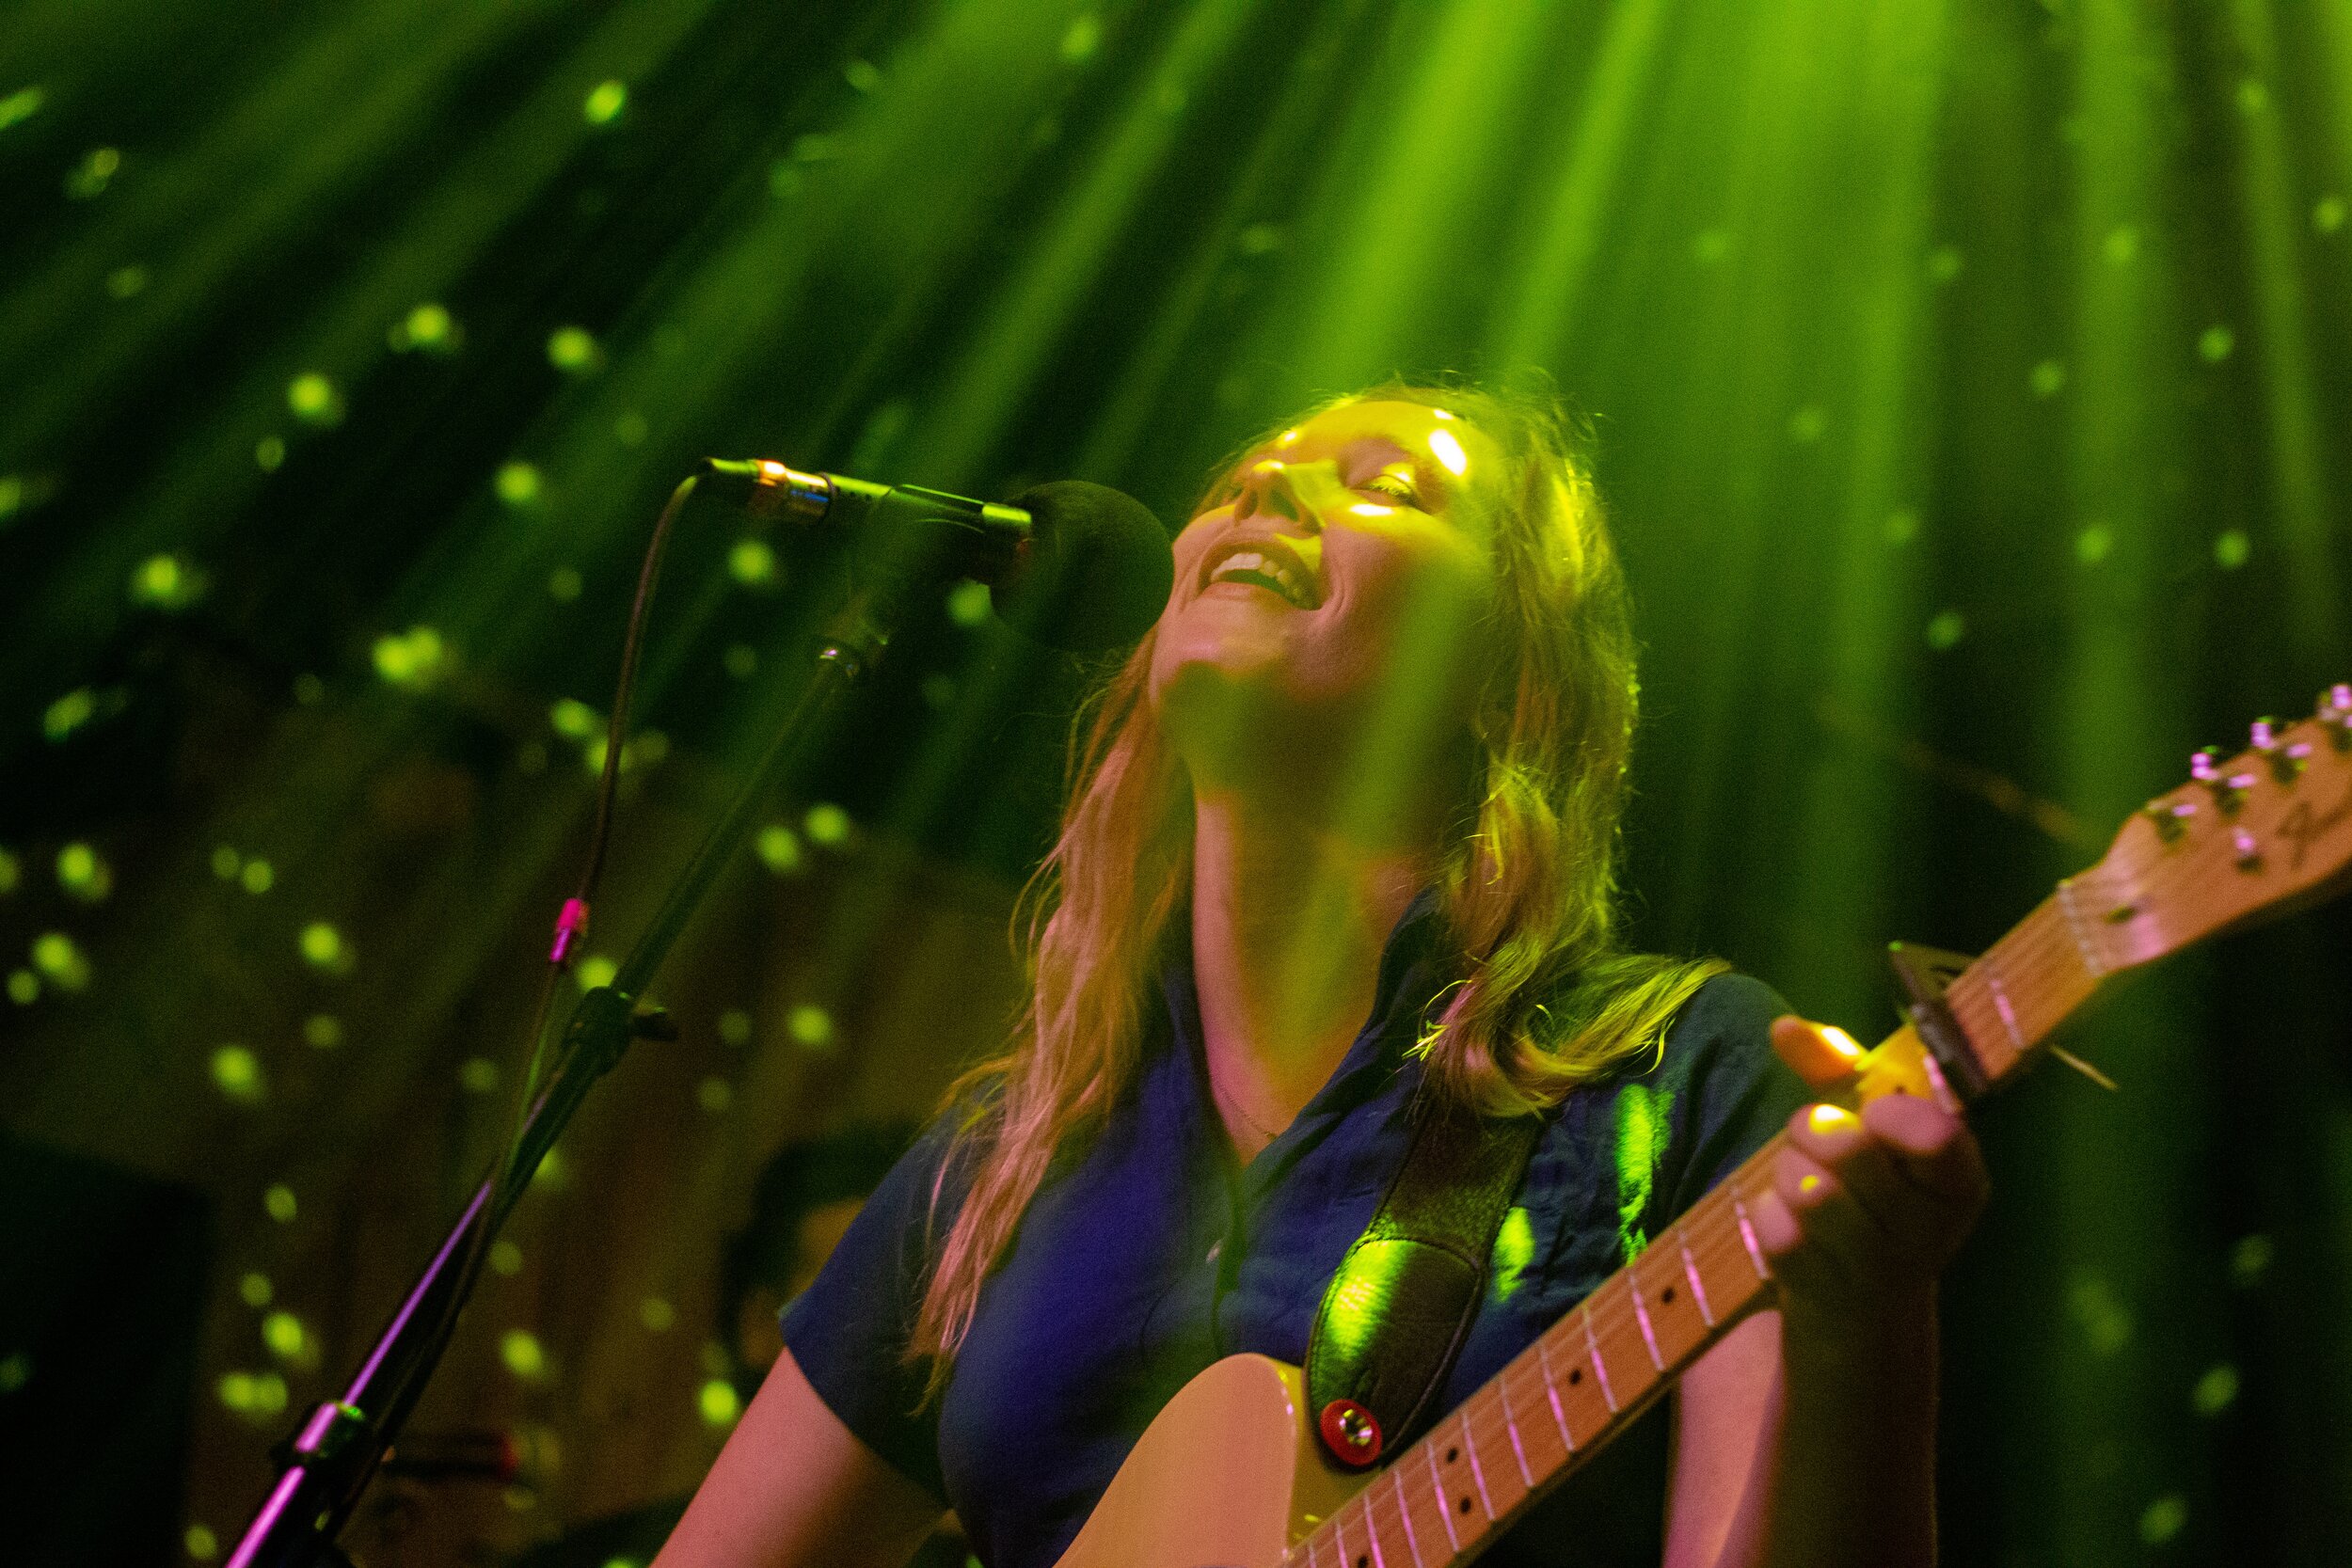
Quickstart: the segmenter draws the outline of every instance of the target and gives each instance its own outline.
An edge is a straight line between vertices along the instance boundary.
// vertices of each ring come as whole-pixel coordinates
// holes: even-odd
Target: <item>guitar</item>
[[[1674,1385],[1674,1380],[1746,1314],[1770,1303],[1773,1277],[1750,1219],[1750,1205],[1771,1187],[1777,1135],[1421,1439],[1369,1473],[1341,1466],[1321,1445],[1299,1370],[1253,1354],[1221,1359],[1188,1383],[1145,1431],[1057,1568],[1445,1568],[1468,1561]],[[2290,726],[2256,723],[2250,749],[2228,760],[2200,752],[2189,783],[2153,800],[2125,824],[2099,863],[2069,880],[1947,986],[1820,1098],[1851,1108],[1886,1094],[1927,1095],[1951,1107],[2022,1072],[2044,1048],[2043,1038],[2111,976],[2264,915],[2329,896],[2352,877],[2352,684],[2325,693],[2314,717]]]

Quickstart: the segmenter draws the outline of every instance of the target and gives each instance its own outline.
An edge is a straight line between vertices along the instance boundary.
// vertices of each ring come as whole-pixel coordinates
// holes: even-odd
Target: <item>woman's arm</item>
[[[1780,1310],[1757,1314],[1703,1357],[1681,1381],[1666,1560],[1671,1568],[1925,1568],[1935,1560],[1934,1450],[1937,1367],[1936,1278],[1982,1207],[1986,1181],[1976,1146],[1957,1118],[1923,1101],[1890,1096],[1855,1116],[1812,1108],[1793,1119],[1771,1199],[1755,1207],[1758,1239],[1775,1262]],[[1773,1030],[1781,1053],[1814,1082],[1843,1075],[1843,1061],[1817,1051],[1811,1025],[1785,1019]]]
[[[823,1402],[787,1350],[772,1368],[656,1561],[653,1568],[901,1568],[944,1513],[936,1500],[865,1445]]]

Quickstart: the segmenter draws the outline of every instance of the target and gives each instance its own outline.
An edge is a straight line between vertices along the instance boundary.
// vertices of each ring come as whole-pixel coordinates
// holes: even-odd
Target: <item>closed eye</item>
[[[1402,474],[1384,472],[1369,477],[1358,488],[1378,494],[1405,504],[1418,504],[1419,491],[1410,479]]]

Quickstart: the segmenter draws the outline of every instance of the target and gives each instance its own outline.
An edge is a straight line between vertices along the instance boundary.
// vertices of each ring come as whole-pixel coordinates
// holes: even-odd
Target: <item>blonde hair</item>
[[[1476,782],[1442,863],[1437,904],[1456,982],[1421,1042],[1426,1093],[1491,1115],[1529,1114],[1556,1105],[1572,1090],[1659,1050],[1676,1009],[1723,964],[1623,953],[1616,944],[1619,821],[1638,690],[1626,587],[1571,422],[1550,394],[1391,382],[1324,405],[1391,400],[1444,408],[1481,430],[1506,457],[1502,482],[1471,492],[1490,536],[1497,585],[1488,616],[1496,655],[1471,719]],[[968,1189],[941,1245],[910,1338],[909,1359],[929,1364],[930,1397],[942,1390],[983,1290],[1057,1155],[1096,1130],[1136,1077],[1164,940],[1189,895],[1193,822],[1188,784],[1146,697],[1154,638],[1149,634],[1081,713],[1060,836],[1022,897],[1028,1001],[1004,1053],[967,1072],[948,1097],[959,1120],[931,1197],[935,1215],[953,1171],[969,1173]]]

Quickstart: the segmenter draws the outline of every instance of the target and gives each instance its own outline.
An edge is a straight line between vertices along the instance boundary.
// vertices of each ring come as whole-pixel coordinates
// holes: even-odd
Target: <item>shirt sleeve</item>
[[[1677,1104],[1670,1114],[1675,1140],[1681,1146],[1654,1198],[1666,1206],[1651,1228],[1652,1235],[1730,1174],[1774,1135],[1810,1097],[1804,1083],[1776,1056],[1768,1035],[1772,1020],[1793,1010],[1771,987],[1748,975],[1733,974],[1711,977],[1688,1001],[1670,1031],[1662,1071],[1675,1081]]]
[[[809,1288],[785,1308],[781,1327],[786,1347],[821,1400],[861,1441],[946,1505],[946,1487],[939,1464],[937,1402],[924,1405],[925,1372],[904,1357],[936,1247],[953,1222],[961,1192],[942,1190],[935,1214],[932,1197],[951,1138],[952,1124],[943,1117],[921,1135],[868,1198]]]

